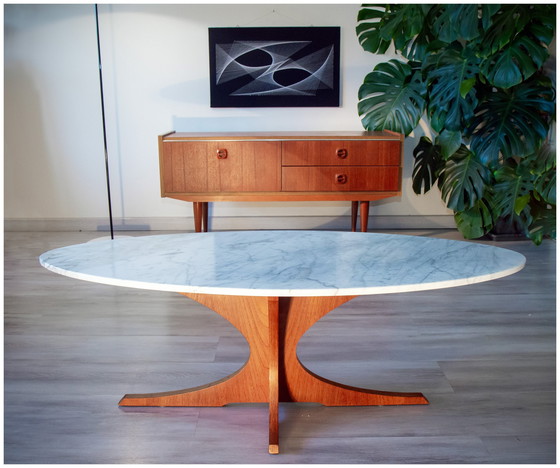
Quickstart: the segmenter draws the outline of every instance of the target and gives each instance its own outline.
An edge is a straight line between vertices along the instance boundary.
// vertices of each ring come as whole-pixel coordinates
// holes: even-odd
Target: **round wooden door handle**
[[[217,152],[217,158],[220,159],[226,159],[228,154],[227,149],[218,149]]]
[[[339,184],[343,184],[347,183],[348,179],[348,176],[345,174],[336,174],[335,177],[336,182]]]
[[[342,149],[337,149],[336,153],[338,157],[338,158],[343,159],[347,158],[348,154],[348,150],[347,149],[341,148]]]

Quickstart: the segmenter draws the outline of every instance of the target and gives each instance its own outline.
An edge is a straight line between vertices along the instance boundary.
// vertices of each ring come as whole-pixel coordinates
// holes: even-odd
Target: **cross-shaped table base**
[[[282,297],[234,296],[182,293],[188,297],[215,311],[234,325],[248,341],[250,349],[249,359],[242,368],[230,376],[210,384],[183,390],[146,394],[127,394],[120,400],[119,406],[169,406],[173,407],[198,406],[222,406],[232,403],[269,403],[269,454],[279,453],[279,439],[278,408],[279,402],[312,402],[330,406],[403,405],[429,404],[427,400],[421,393],[398,393],[356,388],[331,381],[317,375],[305,368],[299,360],[296,353],[297,344],[305,332],[322,317],[335,308],[356,296]]]

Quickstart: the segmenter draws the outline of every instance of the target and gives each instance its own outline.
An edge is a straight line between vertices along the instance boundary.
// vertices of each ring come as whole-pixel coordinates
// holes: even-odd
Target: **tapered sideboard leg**
[[[193,206],[194,222],[195,232],[199,233],[202,232],[208,232],[208,202],[193,202]]]
[[[356,232],[356,231],[358,212],[359,201],[352,201],[351,212],[351,232]]]
[[[202,232],[202,206],[201,202],[193,202],[194,227],[196,233]]]
[[[369,201],[361,201],[360,204],[360,214],[361,232],[367,232],[368,230],[369,207],[370,203]]]
[[[208,202],[201,202],[202,206],[202,226],[203,232],[208,232]]]

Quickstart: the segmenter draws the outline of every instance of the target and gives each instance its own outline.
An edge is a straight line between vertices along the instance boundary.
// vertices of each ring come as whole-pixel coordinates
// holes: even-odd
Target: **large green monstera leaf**
[[[492,23],[485,32],[480,43],[480,52],[481,56],[487,57],[495,53],[512,41],[516,36],[527,24],[531,19],[531,13],[529,9],[529,5],[510,5],[505,8],[499,8],[496,12],[492,19]]]
[[[524,36],[517,39],[484,61],[481,67],[481,71],[492,85],[501,88],[509,88],[520,83],[530,77],[541,68],[548,57],[548,51],[542,47],[540,40],[530,36]]]
[[[398,51],[404,49],[422,30],[424,19],[430,8],[429,6],[416,4],[400,4],[398,5],[364,5],[358,15],[358,25],[356,29],[358,39],[364,50],[374,53],[384,53],[393,40]]]
[[[486,187],[490,180],[491,174],[488,168],[479,161],[475,154],[468,149],[465,145],[462,145],[458,151],[447,160],[439,179],[439,187],[442,193],[442,198],[447,202],[447,207],[455,211],[462,211],[473,207],[479,199],[483,197]]]
[[[534,178],[530,172],[521,165],[516,168],[509,166],[504,166],[494,173],[496,182],[493,187],[494,198],[493,203],[493,210],[496,216],[502,218],[511,218],[521,215],[529,203],[531,196],[531,192],[534,188],[533,180]]]
[[[454,216],[457,227],[465,238],[474,239],[482,237],[490,231],[493,225],[494,221],[490,207],[485,199],[480,199],[470,208],[462,211],[456,212]]]
[[[482,40],[479,55],[485,59],[480,69],[491,85],[506,89],[516,85],[529,78],[542,67],[549,55],[547,48],[554,36],[555,22],[555,10],[554,5],[541,5],[537,8],[533,5],[510,5],[497,14],[493,24],[485,34]]]
[[[444,165],[444,161],[441,156],[440,147],[432,144],[431,140],[427,137],[423,136],[416,147],[413,152],[414,158],[414,166],[412,175],[413,183],[413,189],[416,194],[427,193],[436,182]]]
[[[362,119],[363,126],[368,130],[390,130],[408,135],[417,125],[424,111],[426,86],[422,79],[419,71],[415,71],[408,65],[395,59],[391,61],[377,65],[372,72],[368,74],[359,90],[359,96],[358,111]]]
[[[535,181],[535,189],[537,193],[536,196],[543,200],[544,202],[552,205],[556,205],[556,170],[550,170],[543,174],[538,177]]]
[[[500,153],[505,158],[526,156],[536,151],[543,142],[547,136],[549,127],[549,117],[554,111],[554,94],[549,80],[539,76],[508,90],[489,90],[478,107],[469,129],[472,133],[471,146],[478,156],[480,160],[491,166],[496,166],[500,159]]]
[[[528,230],[528,234],[535,244],[538,245],[542,242],[544,236],[549,236],[552,238],[556,238],[556,211],[555,206],[551,206],[545,203],[534,201],[531,207],[532,221]]]
[[[475,4],[449,5],[442,4],[432,8],[430,21],[431,20],[433,29],[438,32],[438,39],[447,43],[451,43],[461,38],[469,40],[476,38],[479,34],[479,6]]]
[[[364,50],[374,53],[385,53],[391,43],[392,39],[390,36],[385,39],[382,35],[381,28],[387,15],[387,13],[384,8],[371,6],[371,8],[365,8],[361,9],[358,15],[358,19],[359,23],[356,29],[358,40]]]
[[[458,131],[471,119],[478,102],[474,86],[478,70],[478,64],[479,60],[472,51],[466,49],[463,51],[449,50],[441,54],[433,56],[433,60],[427,61],[426,68],[429,69],[428,80],[430,88],[428,110],[431,126],[438,133],[446,129],[452,131]]]

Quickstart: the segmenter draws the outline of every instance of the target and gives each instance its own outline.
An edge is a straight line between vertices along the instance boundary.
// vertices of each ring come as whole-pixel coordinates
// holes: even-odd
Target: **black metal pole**
[[[95,12],[97,45],[100,91],[101,104],[102,122],[103,132],[104,152],[107,188],[107,192],[109,213],[109,218],[111,235],[111,239],[114,239],[114,234],[112,208],[110,185],[109,169],[108,150],[106,128],[104,97],[103,77],[102,68],[101,50],[100,41],[99,25],[98,4],[94,5]]]

